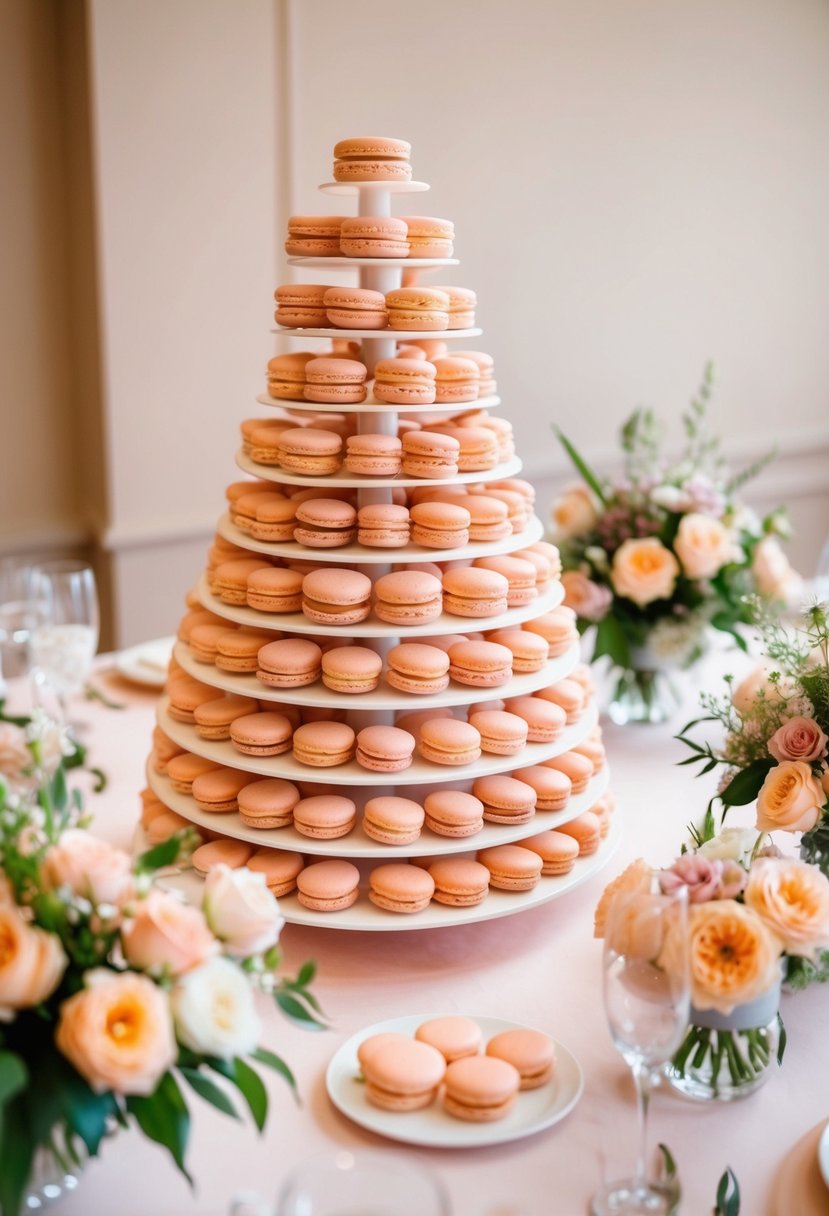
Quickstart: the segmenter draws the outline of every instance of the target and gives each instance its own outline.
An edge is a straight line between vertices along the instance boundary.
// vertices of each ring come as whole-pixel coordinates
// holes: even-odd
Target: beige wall
[[[268,353],[272,287],[288,277],[280,254],[287,211],[331,209],[314,187],[330,175],[330,147],[346,133],[387,132],[411,139],[416,175],[435,184],[416,209],[456,220],[459,281],[478,289],[480,318],[527,467],[547,500],[565,472],[549,428],[556,419],[599,464],[609,459],[618,422],[637,402],[658,405],[674,423],[709,355],[719,364],[716,422],[731,452],[755,454],[776,440],[785,458],[761,483],[764,500],[789,499],[799,530],[795,558],[808,570],[829,527],[826,317],[829,313],[829,142],[829,7],[821,0],[696,0],[692,3],[660,0],[422,0],[416,9],[382,0],[129,0],[64,0],[56,5],[0,0],[0,141],[11,171],[0,195],[3,427],[0,445],[0,550],[95,539],[113,586],[115,636],[124,643],[173,629],[183,593],[200,565],[233,465],[238,420],[252,413]]]

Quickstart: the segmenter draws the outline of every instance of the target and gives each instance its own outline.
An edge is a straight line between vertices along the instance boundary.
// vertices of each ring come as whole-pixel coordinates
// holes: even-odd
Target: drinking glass
[[[38,606],[33,597],[32,586],[33,567],[27,559],[8,558],[0,560],[0,696],[5,692],[5,679],[26,674],[30,661],[29,648],[31,632],[37,616]]]
[[[46,684],[58,698],[65,722],[67,700],[82,690],[97,648],[99,628],[99,611],[94,573],[88,564],[70,560],[63,560],[41,564],[32,571],[32,592],[39,609],[39,617],[31,633],[30,654],[34,677],[38,684]]]
[[[448,1199],[440,1182],[428,1168],[394,1153],[365,1152],[357,1153],[342,1149],[332,1156],[314,1160],[299,1168],[289,1177],[278,1197],[276,1216],[451,1216]]]
[[[684,1036],[690,1013],[690,974],[687,890],[683,887],[669,894],[660,893],[655,874],[649,891],[619,892],[610,904],[606,924],[603,961],[603,991],[605,1008],[613,1043],[633,1071],[638,1101],[639,1147],[635,1176],[605,1184],[592,1199],[591,1216],[666,1216],[676,1210],[680,1194],[677,1182],[649,1182],[647,1171],[647,1116],[650,1092],[661,1066],[673,1057]]]

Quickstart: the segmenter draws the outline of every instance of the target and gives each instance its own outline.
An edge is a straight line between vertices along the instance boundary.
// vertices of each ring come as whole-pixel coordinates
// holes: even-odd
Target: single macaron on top
[[[411,177],[411,167],[409,160],[412,146],[407,141],[388,137],[372,136],[368,137],[356,137],[340,140],[335,144],[333,173],[335,181],[342,182],[377,181],[409,181]]]
[[[476,1055],[481,1051],[483,1037],[480,1025],[470,1018],[456,1015],[433,1018],[421,1024],[414,1033],[417,1041],[428,1043],[440,1051],[448,1063],[466,1056]]]

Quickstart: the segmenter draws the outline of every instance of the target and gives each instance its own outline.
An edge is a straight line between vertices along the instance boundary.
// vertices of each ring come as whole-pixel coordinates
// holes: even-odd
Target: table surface
[[[271,1098],[270,1119],[261,1138],[250,1125],[223,1118],[194,1097],[189,1166],[197,1185],[193,1193],[162,1151],[134,1132],[117,1135],[85,1170],[80,1189],[59,1208],[67,1216],[185,1216],[224,1216],[235,1193],[249,1188],[273,1198],[293,1164],[340,1149],[383,1148],[418,1154],[440,1174],[451,1196],[453,1216],[583,1216],[599,1180],[629,1172],[635,1159],[636,1125],[633,1089],[628,1070],[612,1046],[603,1014],[600,980],[601,945],[592,938],[592,911],[606,881],[637,855],[658,864],[669,863],[685,836],[685,825],[700,815],[712,788],[674,763],[687,754],[671,735],[696,709],[690,683],[685,715],[666,727],[604,728],[613,786],[624,823],[622,846],[605,871],[563,899],[516,917],[462,927],[401,934],[352,933],[288,926],[281,935],[286,970],[294,972],[306,958],[318,961],[315,991],[333,1022],[328,1032],[308,1033],[287,1023],[273,1008],[263,1006],[265,1043],[287,1058],[298,1080],[301,1106],[276,1076],[266,1078]],[[585,1093],[573,1113],[552,1129],[502,1147],[468,1150],[411,1150],[362,1130],[333,1109],[323,1081],[328,1061],[342,1042],[366,1024],[421,1011],[425,1015],[463,1013],[509,1019],[543,1028],[577,1056],[585,1073]],[[717,1181],[727,1163],[741,1182],[744,1216],[770,1216],[774,1177],[792,1146],[828,1112],[829,1038],[825,1032],[829,992],[818,987],[782,999],[789,1040],[784,1069],[751,1097],[733,1105],[696,1105],[661,1088],[651,1102],[651,1140],[667,1143],[680,1164],[684,1216],[702,1216],[712,1210]],[[136,824],[157,694],[124,683],[103,659],[92,682],[127,706],[122,711],[83,701],[75,711],[90,744],[90,760],[110,776],[106,792],[86,798],[96,832],[128,847]],[[723,670],[742,670],[745,659],[717,654],[708,663],[705,681],[710,688]]]

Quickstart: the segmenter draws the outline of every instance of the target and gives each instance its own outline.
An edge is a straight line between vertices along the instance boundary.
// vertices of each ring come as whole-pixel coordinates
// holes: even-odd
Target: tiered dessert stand
[[[355,762],[330,768],[308,768],[287,754],[265,759],[240,755],[229,742],[209,742],[168,715],[166,698],[158,707],[158,723],[172,740],[191,752],[235,768],[293,781],[320,783],[350,795],[359,805],[383,792],[418,798],[437,786],[467,788],[474,778],[537,764],[574,747],[590,733],[598,718],[593,704],[551,744],[529,743],[517,757],[486,755],[462,769],[416,760],[390,782],[387,774],[367,771]],[[607,770],[596,773],[584,794],[572,796],[562,812],[538,812],[529,823],[511,827],[487,823],[476,836],[456,840],[425,831],[416,843],[404,846],[378,845],[358,828],[337,840],[312,840],[293,829],[257,830],[244,826],[237,814],[206,814],[150,766],[147,779],[162,802],[198,825],[262,846],[300,851],[312,861],[332,856],[356,862],[364,875],[376,864],[415,857],[472,854],[485,847],[514,842],[565,823],[591,807],[607,788]],[[514,675],[508,685],[489,690],[455,685],[436,695],[410,695],[385,686],[359,696],[333,692],[321,684],[289,690],[269,689],[251,675],[234,675],[193,660],[187,645],[179,642],[174,654],[183,669],[204,683],[270,703],[347,710],[347,722],[356,730],[373,723],[393,723],[395,712],[464,705],[532,693],[568,675],[579,661],[578,644],[536,673]],[[618,813],[597,853],[578,860],[566,877],[542,878],[532,891],[519,893],[494,890],[476,907],[447,907],[435,902],[415,915],[399,915],[375,908],[362,888],[357,904],[336,914],[308,911],[293,895],[279,899],[287,922],[351,930],[411,930],[455,925],[509,915],[558,898],[590,877],[608,861],[618,842],[620,829]],[[334,549],[305,550],[295,545],[253,541],[224,515],[217,526],[222,536],[253,553],[285,558],[308,557],[317,562],[359,566],[373,579],[406,562],[441,562],[517,551],[543,538],[543,525],[535,516],[523,531],[504,540],[441,551],[412,545],[389,552],[354,544]],[[562,600],[561,584],[555,581],[530,604],[481,621],[444,614],[428,624],[406,627],[385,625],[374,617],[346,629],[347,634],[384,655],[398,642],[475,629],[517,626],[556,607]],[[496,481],[517,475],[522,466],[517,456],[484,473],[461,473],[453,481],[353,476],[343,471],[330,477],[309,477],[254,463],[240,451],[235,458],[240,468],[260,478],[301,487],[355,487],[360,505],[391,502],[393,487]],[[360,287],[387,292],[400,286],[403,270],[421,272],[457,265],[455,258],[381,259],[337,257],[292,257],[289,264],[313,270],[357,269]],[[318,328],[276,330],[293,338],[359,339],[370,379],[377,361],[395,356],[398,341],[425,338],[444,340],[470,339],[482,333],[477,327],[439,332]],[[205,578],[196,589],[203,607],[235,623],[260,627],[271,624],[283,634],[331,635],[331,627],[312,623],[301,612],[270,617],[248,608],[228,606],[211,593]],[[357,414],[359,432],[398,434],[398,409],[373,400],[345,407],[301,401],[282,402],[262,394],[259,404],[315,413],[348,411]],[[319,188],[325,193],[356,196],[359,216],[389,216],[392,195],[427,191],[426,182],[327,183]],[[473,404],[406,406],[404,413],[419,420],[499,407],[501,398],[491,395]]]

